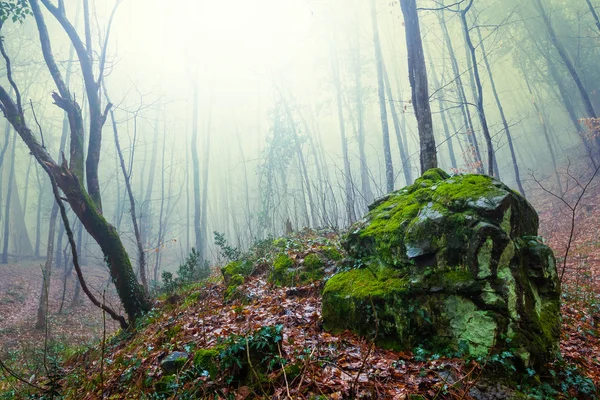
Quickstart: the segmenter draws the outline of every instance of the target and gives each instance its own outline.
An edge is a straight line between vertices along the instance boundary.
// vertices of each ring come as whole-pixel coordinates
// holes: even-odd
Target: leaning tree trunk
[[[93,68],[84,46],[75,29],[67,19],[63,8],[53,6],[48,0],[42,0],[46,8],[52,13],[68,35],[77,53],[84,81],[90,109],[90,138],[88,150],[89,164],[86,173],[90,195],[83,186],[83,121],[79,105],[73,98],[54,59],[47,29],[41,9],[37,0],[30,0],[31,9],[36,21],[44,59],[58,90],[52,96],[55,104],[66,112],[69,117],[71,132],[71,165],[63,158],[61,165],[57,164],[37,140],[27,125],[19,99],[16,104],[4,88],[0,85],[0,100],[5,116],[28,147],[31,153],[62,192],[74,212],[87,230],[101,248],[109,265],[111,276],[120,299],[130,321],[134,320],[151,307],[142,287],[137,283],[129,257],[117,231],[102,215],[97,172],[100,150],[101,132],[109,105],[104,114],[100,109],[98,85],[93,73]],[[17,87],[12,81],[10,86]]]
[[[409,80],[411,85],[412,93],[412,100],[418,125],[420,148],[420,154],[421,174],[429,169],[437,167],[437,153],[433,129],[428,89],[427,72],[424,56],[417,9],[416,0],[401,0],[400,4],[404,19],[408,57]]]

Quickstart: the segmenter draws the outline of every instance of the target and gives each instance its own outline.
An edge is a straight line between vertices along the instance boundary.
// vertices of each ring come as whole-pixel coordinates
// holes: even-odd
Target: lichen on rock
[[[419,346],[441,354],[462,351],[472,357],[483,357],[495,352],[512,352],[520,367],[537,367],[552,359],[558,350],[560,291],[553,252],[538,239],[538,215],[526,199],[496,179],[483,175],[449,175],[438,168],[427,172],[412,185],[378,199],[370,207],[366,217],[352,226],[342,242],[349,256],[363,267],[334,275],[326,284],[323,297],[323,318],[325,327],[332,330],[349,329],[363,335],[374,334],[373,328],[377,322],[377,341],[390,347],[406,349]]]

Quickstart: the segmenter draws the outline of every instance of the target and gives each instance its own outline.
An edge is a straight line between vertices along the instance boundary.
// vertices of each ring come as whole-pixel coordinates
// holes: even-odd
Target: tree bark
[[[408,59],[409,80],[411,85],[412,95],[412,100],[417,120],[419,135],[421,173],[438,166],[437,159],[437,151],[433,131],[433,127],[429,99],[427,75],[419,23],[416,0],[400,0],[401,9],[404,16]]]
[[[445,143],[447,144],[451,166],[455,170],[457,170],[457,166],[453,143],[449,130],[445,115],[444,106],[444,101],[443,88],[440,87],[440,82],[436,74],[435,65],[432,61],[431,56],[429,52],[427,52],[432,74],[431,75],[433,79],[433,84],[438,92],[436,96],[437,98],[438,106],[445,136]],[[425,47],[424,50],[428,50]]]
[[[146,297],[142,287],[137,283],[128,255],[116,230],[102,215],[100,201],[96,201],[82,186],[81,170],[75,171],[67,165],[67,160],[63,157],[62,165],[58,165],[36,139],[27,125],[22,112],[2,86],[0,86],[0,103],[5,116],[28,147],[31,153],[63,192],[72,209],[87,230],[101,248],[109,265],[112,279],[129,320],[133,321],[144,312],[150,309],[151,304]],[[29,0],[37,25],[44,59],[59,91],[53,94],[54,103],[67,112],[71,133],[71,144],[83,138],[83,125],[80,107],[73,99],[64,81],[53,56],[48,33],[40,7],[37,0]],[[93,71],[83,45],[72,25],[67,21],[62,9],[54,7],[46,0],[42,0],[44,4],[55,16],[69,36],[78,55],[90,106],[94,137],[90,137],[91,152],[99,155],[102,124],[106,116],[100,111],[98,88],[93,76]],[[83,154],[77,153],[83,147],[76,147],[70,161],[83,160]],[[91,182],[88,174],[88,185],[93,187],[98,182]]]

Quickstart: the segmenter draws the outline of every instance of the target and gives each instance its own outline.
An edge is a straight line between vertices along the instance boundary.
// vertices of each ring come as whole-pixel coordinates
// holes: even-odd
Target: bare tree
[[[416,0],[400,0],[401,9],[404,17],[408,58],[409,80],[411,85],[412,95],[412,101],[415,111],[419,134],[421,173],[438,166],[437,159],[437,152],[434,134],[429,98],[427,73],[421,36]]]
[[[99,182],[97,173],[101,146],[102,128],[106,119],[110,104],[102,110],[99,92],[99,85],[103,72],[101,68],[97,81],[94,75],[92,61],[85,46],[73,26],[67,18],[64,4],[61,0],[57,7],[48,0],[41,0],[45,7],[58,21],[74,46],[83,76],[89,106],[90,124],[88,155],[86,174],[88,190],[83,187],[83,119],[80,107],[68,88],[55,61],[48,32],[42,11],[37,0],[29,0],[29,5],[36,21],[45,63],[54,81],[58,91],[52,95],[55,104],[66,112],[69,118],[71,146],[70,151],[70,166],[63,154],[61,165],[57,163],[35,137],[27,124],[23,111],[19,90],[13,79],[9,59],[2,45],[2,51],[7,67],[7,73],[10,77],[9,82],[15,91],[16,101],[11,97],[4,87],[0,86],[0,108],[5,116],[28,147],[33,156],[62,191],[71,208],[87,230],[100,246],[110,267],[110,273],[126,313],[132,322],[151,306],[144,293],[143,288],[136,280],[128,254],[116,230],[105,218],[102,213]]]

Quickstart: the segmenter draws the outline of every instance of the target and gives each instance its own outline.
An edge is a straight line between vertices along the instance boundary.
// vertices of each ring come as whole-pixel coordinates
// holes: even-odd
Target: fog
[[[191,1],[125,0],[117,3],[107,44],[104,84],[110,99],[134,202],[151,280],[160,276],[160,270],[173,270],[194,246],[212,263],[219,259],[212,232],[222,232],[230,244],[243,249],[266,237],[309,228],[330,228],[338,231],[362,217],[371,201],[387,192],[382,121],[372,14],[374,5],[385,80],[383,86],[393,172],[393,188],[398,190],[421,175],[419,133],[411,96],[404,18],[398,2],[374,0],[273,0]],[[509,127],[523,190],[529,196],[538,188],[531,175],[558,189],[555,178],[556,164],[587,157],[594,134],[579,120],[591,118],[577,86],[548,33],[535,1],[476,0],[467,16],[483,90],[483,102],[501,180],[519,191],[505,127]],[[418,5],[439,166],[455,173],[486,171],[488,164],[473,75],[457,5],[443,7],[442,2],[423,0]],[[48,244],[48,225],[54,200],[48,177],[7,121],[1,145],[8,144],[2,167],[1,204],[3,211],[5,253],[14,259],[44,258]],[[5,22],[2,31],[16,81],[22,91],[26,120],[39,141],[40,137],[32,107],[41,126],[47,150],[58,164],[64,112],[52,104],[52,92],[57,90],[43,58],[35,19],[29,15],[22,24]],[[579,74],[594,107],[600,107],[597,89],[599,31],[585,1],[543,1],[555,31]],[[138,257],[130,204],[116,150],[112,120],[109,114],[103,129],[99,168],[103,215],[117,229],[135,266]],[[89,117],[80,63],[63,28],[42,5],[55,58],[63,76],[70,75],[69,88],[83,110],[86,141]],[[98,73],[114,1],[90,1],[90,35],[94,71]],[[85,264],[103,266],[103,254],[71,211],[70,216]],[[85,42],[82,4],[65,0],[67,15]],[[480,149],[481,164],[474,153],[467,111]],[[15,173],[10,205],[6,207],[10,174]],[[56,251],[67,246],[58,227]],[[3,62],[1,86],[10,88]],[[500,100],[507,125],[503,122],[495,96]],[[198,153],[198,166],[194,166],[192,145]],[[453,45],[449,48],[442,17]],[[101,90],[102,109],[108,102]],[[403,159],[397,138],[407,153]],[[486,60],[494,80],[495,94]]]

